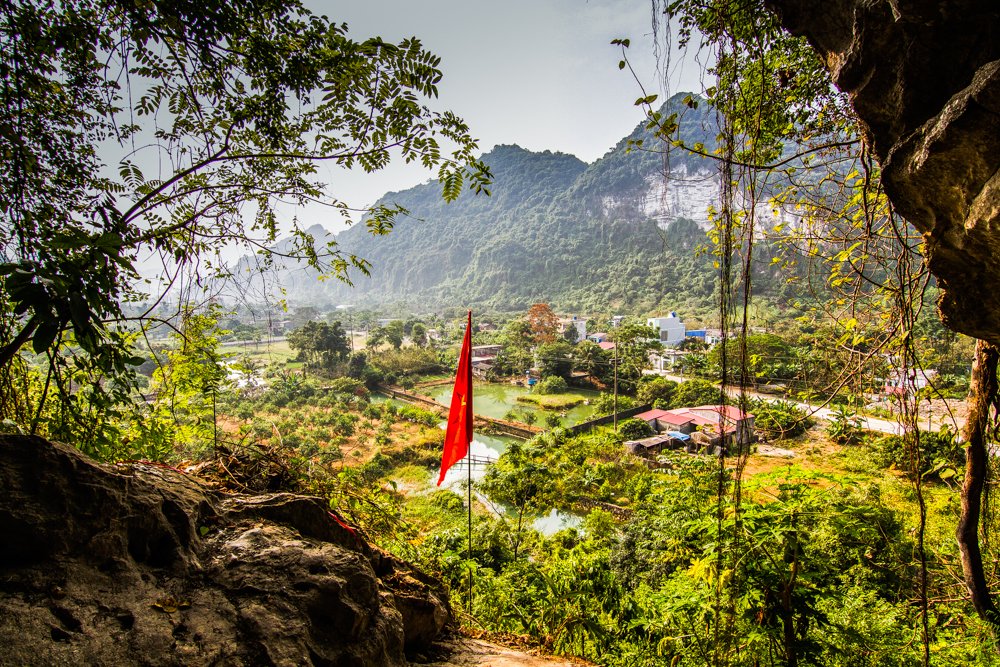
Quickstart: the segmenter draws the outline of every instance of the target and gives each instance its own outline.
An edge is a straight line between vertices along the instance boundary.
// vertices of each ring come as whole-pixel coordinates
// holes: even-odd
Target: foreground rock
[[[954,330],[1000,345],[1000,263],[995,260],[1000,254],[1000,38],[1000,15],[995,0],[834,0],[823,4],[821,12],[813,0],[765,0],[791,32],[806,36],[820,54],[838,87],[850,94],[852,105],[867,128],[867,139],[882,163],[885,188],[898,212],[923,233],[929,265],[944,291],[939,304],[945,323]]]
[[[406,652],[423,650],[451,620],[447,604],[437,582],[372,546],[328,511],[321,500],[281,493],[264,496],[221,496],[180,472],[152,465],[106,466],[95,464],[71,448],[32,437],[0,436],[0,647],[0,665],[358,665],[406,665]]]

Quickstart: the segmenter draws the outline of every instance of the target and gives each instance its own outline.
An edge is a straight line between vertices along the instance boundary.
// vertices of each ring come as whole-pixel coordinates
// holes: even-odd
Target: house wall
[[[647,319],[647,325],[658,330],[660,342],[668,346],[678,345],[684,340],[686,333],[686,328],[683,322],[673,311],[669,316],[665,317]]]

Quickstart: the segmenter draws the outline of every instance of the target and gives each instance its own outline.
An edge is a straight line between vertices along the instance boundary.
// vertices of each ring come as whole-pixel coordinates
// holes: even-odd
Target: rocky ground
[[[407,657],[428,649],[452,619],[441,584],[368,543],[317,499],[287,494],[223,495],[209,489],[194,477],[166,467],[147,464],[108,466],[96,464],[72,448],[33,437],[0,436],[0,616],[0,664],[21,665],[358,665],[407,665]]]

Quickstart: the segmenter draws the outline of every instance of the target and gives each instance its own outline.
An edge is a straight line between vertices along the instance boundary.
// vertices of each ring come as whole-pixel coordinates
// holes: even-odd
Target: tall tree
[[[200,312],[185,309],[180,319],[180,326],[171,336],[171,346],[166,350],[164,362],[154,371],[150,389],[154,398],[148,415],[134,424],[137,447],[146,457],[164,459],[175,457],[178,449],[203,453],[218,441],[216,414],[217,395],[227,382],[228,370],[225,364],[226,356],[220,349],[220,337],[228,332],[219,329],[218,322],[220,309],[215,305]]]
[[[465,184],[482,191],[489,171],[475,159],[476,144],[463,121],[450,112],[431,111],[421,100],[436,97],[440,62],[413,37],[394,44],[375,38],[358,41],[348,37],[347,27],[313,15],[295,0],[181,3],[156,0],[139,4],[117,0],[71,0],[61,3],[28,0],[5,5],[0,15],[0,187],[0,277],[13,317],[0,318],[0,371],[5,372],[25,342],[57,359],[76,355],[75,369],[89,365],[95,373],[127,379],[131,358],[122,324],[147,323],[152,309],[127,314],[122,303],[145,301],[160,305],[166,291],[145,294],[138,272],[138,260],[151,255],[162,260],[170,285],[197,292],[206,279],[230,275],[217,250],[231,241],[266,258],[279,230],[276,202],[321,203],[347,216],[349,204],[326,193],[319,179],[319,163],[375,171],[389,163],[392,152],[437,171],[446,199],[457,198]],[[291,252],[327,273],[349,280],[348,270],[366,273],[367,262],[330,244],[317,248],[314,239],[294,221]],[[375,235],[389,232],[396,209],[381,205],[368,211],[367,228]],[[124,383],[94,383],[95,391],[109,393]]]
[[[411,332],[411,338],[414,344],[419,347],[426,347],[429,342],[425,325],[419,322],[417,322],[412,325]]]
[[[288,333],[288,343],[291,348],[299,350],[302,357],[308,362],[328,366],[337,360],[342,359],[349,353],[349,347],[346,335],[340,323],[336,322],[330,323],[324,322],[310,321],[300,328]]]
[[[526,315],[526,319],[530,326],[534,339],[536,343],[550,343],[555,341],[557,337],[559,321],[557,316],[548,304],[544,303],[536,303],[529,308]]]
[[[642,374],[642,371],[651,367],[650,353],[662,350],[662,345],[659,341],[658,332],[655,328],[631,323],[626,323],[613,330],[611,334],[615,344],[615,353],[612,359],[617,359],[618,371],[618,381],[631,391]]]

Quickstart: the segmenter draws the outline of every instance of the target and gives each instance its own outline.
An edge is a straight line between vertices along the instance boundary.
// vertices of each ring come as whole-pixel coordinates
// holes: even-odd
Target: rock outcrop
[[[0,436],[0,649],[0,665],[54,665],[405,665],[407,651],[421,649],[438,635],[450,620],[448,604],[437,582],[369,544],[316,499],[292,495],[236,496],[213,493],[192,477],[169,468],[148,464],[98,465],[71,448],[32,437]]]
[[[820,7],[808,0],[764,0],[792,33],[806,36],[824,60],[837,86],[848,93],[881,163],[886,190],[899,213],[924,234],[929,265],[943,290],[939,306],[945,323],[953,329],[1000,345],[1000,219],[1000,15],[995,0],[829,0]]]

